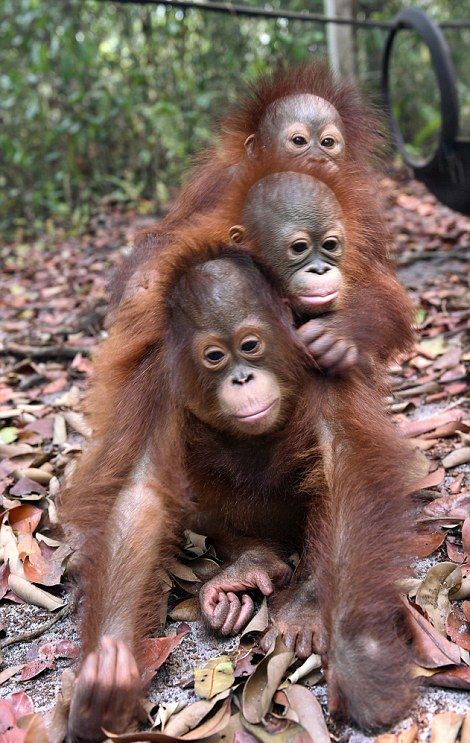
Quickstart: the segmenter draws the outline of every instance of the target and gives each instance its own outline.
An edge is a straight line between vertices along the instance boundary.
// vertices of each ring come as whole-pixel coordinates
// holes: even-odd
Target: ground
[[[66,548],[51,541],[55,519],[54,498],[62,478],[80,452],[87,423],[78,411],[91,367],[89,355],[102,334],[107,299],[106,286],[113,269],[130,242],[134,229],[152,219],[144,211],[109,207],[92,219],[88,229],[79,237],[56,232],[34,241],[21,238],[1,248],[4,292],[0,298],[2,370],[0,374],[0,484],[3,490],[3,525],[0,534],[4,562],[0,569],[0,647],[4,647],[0,694],[11,706],[12,694],[22,690],[29,695],[38,713],[53,707],[63,669],[73,664],[78,642],[76,615],[65,616],[35,639],[21,636],[42,627],[54,615],[37,603],[67,614],[59,606],[72,595],[63,575],[68,555]],[[393,394],[389,401],[392,413],[421,453],[426,504],[420,512],[423,529],[415,572],[419,579],[433,582],[437,597],[447,606],[445,627],[440,636],[452,656],[453,664],[436,659],[436,645],[422,649],[417,672],[433,684],[433,674],[445,667],[434,687],[423,690],[409,717],[396,730],[417,724],[419,741],[428,740],[433,725],[433,743],[456,740],[448,730],[455,718],[441,717],[448,737],[443,738],[434,715],[441,712],[470,713],[468,697],[470,633],[468,549],[470,544],[470,498],[466,497],[470,452],[469,419],[465,365],[470,356],[463,339],[469,316],[467,276],[470,239],[470,220],[441,206],[418,184],[400,173],[383,179],[387,215],[395,235],[399,277],[416,299],[419,340],[415,353],[390,370]],[[209,635],[196,620],[190,622],[172,644],[177,645],[153,681],[149,695],[153,702],[179,702],[185,706],[199,699],[193,687],[193,668],[203,666],[211,658],[227,653],[233,664],[239,663],[238,640],[222,641]],[[198,588],[188,555],[176,578],[179,596],[189,597],[189,615],[168,623],[166,633],[172,635],[182,619],[194,619],[191,598]],[[456,567],[462,602],[449,604],[443,588],[446,577]],[[366,741],[371,740],[359,732],[327,721],[334,740]],[[434,631],[436,606],[421,604],[428,632]],[[428,572],[438,561],[450,565],[443,579]],[[325,688],[321,682],[311,687],[325,709]],[[257,740],[255,729],[252,735],[237,733],[238,743]],[[7,729],[5,710],[0,704],[0,733]],[[278,731],[277,740],[300,740],[293,734],[290,738]],[[33,588],[39,585],[47,592],[45,596]],[[23,699],[23,714],[31,710]],[[31,734],[28,743],[41,739]],[[457,686],[461,689],[443,688],[439,685]]]

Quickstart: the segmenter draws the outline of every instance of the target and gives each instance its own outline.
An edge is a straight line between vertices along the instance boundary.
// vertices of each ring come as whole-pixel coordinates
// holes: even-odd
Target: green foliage
[[[240,18],[160,6],[123,5],[95,0],[3,0],[0,6],[0,160],[0,229],[10,234],[17,228],[30,233],[42,228],[46,220],[63,221],[78,227],[101,200],[130,201],[148,199],[160,207],[168,200],[195,152],[211,140],[211,123],[235,97],[240,83],[269,68],[278,59],[302,60],[325,55],[325,29],[322,25],[263,19]],[[367,30],[358,34],[361,79],[374,87],[384,33]],[[323,12],[323,0],[289,0],[272,0],[271,7]],[[390,17],[390,4],[384,2],[383,14],[374,1],[373,8],[362,6],[362,14]],[[431,112],[420,126],[434,126]],[[261,0],[246,0],[247,4],[257,6]]]
[[[324,51],[324,31],[317,26],[236,19],[218,15],[154,6],[121,5],[110,2],[71,0],[49,3],[38,0],[4,0],[0,10],[0,34],[3,40],[0,55],[0,104],[1,108],[0,151],[3,165],[1,179],[0,228],[34,231],[48,218],[80,221],[101,198],[128,201],[143,197],[161,204],[177,185],[194,152],[211,140],[210,122],[236,94],[234,83],[257,74],[278,58],[304,59],[313,45]]]

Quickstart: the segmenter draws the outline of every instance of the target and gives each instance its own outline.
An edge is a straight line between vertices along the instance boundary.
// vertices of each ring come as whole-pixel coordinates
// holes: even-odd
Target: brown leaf
[[[156,672],[167,659],[171,653],[180,643],[185,635],[190,631],[190,627],[184,623],[179,626],[176,634],[172,636],[167,636],[156,638],[149,638],[145,640],[145,651],[144,670],[142,673],[142,682],[145,687],[151,680]]]
[[[423,513],[434,518],[464,520],[470,516],[470,492],[464,492],[454,495],[449,495],[438,498],[425,506]]]
[[[421,558],[427,557],[436,551],[443,543],[446,538],[446,532],[437,532],[432,534],[422,533],[417,534],[413,538],[413,556]]]
[[[458,545],[454,542],[452,537],[447,537],[446,542],[446,548],[447,554],[450,560],[458,564],[462,564],[465,560],[465,556],[462,550],[460,550]]]
[[[173,621],[190,622],[195,621],[199,619],[201,615],[200,612],[199,598],[193,597],[182,601],[175,605],[168,615]]]
[[[267,628],[269,624],[269,617],[266,598],[263,598],[263,600],[259,610],[251,620],[242,632],[241,637],[242,638],[252,633],[257,632],[264,632]]]
[[[206,720],[198,727],[190,731],[183,736],[183,740],[202,740],[216,734],[224,729],[230,723],[230,715],[231,699],[227,698],[213,716]]]
[[[470,517],[465,519],[462,528],[462,541],[463,551],[466,558],[470,558]]]
[[[424,679],[423,682],[425,685],[467,690],[470,690],[470,667],[463,665],[458,665],[438,672]]]
[[[415,600],[415,603],[423,609],[435,628],[444,635],[445,633],[445,624],[447,616],[451,609],[449,598],[449,592],[460,587],[462,579],[462,575],[460,567],[451,562],[441,562],[430,568],[425,578],[418,589]]]
[[[395,733],[387,733],[380,735],[376,737],[374,743],[413,743],[417,740],[418,732],[418,727],[416,724],[412,724],[410,728],[407,729],[394,734]]]
[[[21,677],[22,681],[28,680],[38,675],[46,669],[52,669],[56,667],[55,658],[77,658],[79,653],[78,647],[70,640],[64,639],[48,642],[33,648],[29,654],[29,660],[22,670]]]
[[[14,713],[16,721],[21,718],[34,712],[34,708],[32,700],[24,691],[20,691],[12,694],[6,699]]]
[[[330,743],[330,738],[321,707],[314,694],[303,686],[294,684],[285,688],[276,694],[275,701],[282,704],[290,709],[295,715],[289,718],[300,724],[307,732],[315,743]]]
[[[9,522],[14,531],[18,533],[32,534],[39,524],[43,513],[42,509],[36,507],[30,504],[23,504],[10,510],[9,513]]]
[[[292,652],[287,650],[281,638],[278,636],[273,652],[265,657],[259,664],[244,686],[242,698],[242,709],[243,715],[248,722],[259,724],[269,709],[273,696],[294,656]]]
[[[13,496],[19,497],[23,497],[33,493],[41,495],[47,495],[47,490],[43,486],[28,478],[22,478],[10,489],[9,494]]]
[[[12,591],[20,598],[26,602],[48,610],[53,611],[60,608],[64,605],[62,600],[32,584],[28,580],[17,575],[10,574],[8,578],[8,584]]]
[[[194,703],[185,708],[178,713],[171,717],[165,728],[165,734],[169,736],[180,737],[184,735],[193,729],[208,715],[218,702],[228,697],[230,692],[226,690],[210,700],[202,700]]]
[[[465,411],[457,408],[455,408],[438,415],[420,419],[410,420],[403,422],[400,427],[403,434],[407,437],[415,437],[425,433],[427,433],[450,422],[462,420],[465,416]]]
[[[416,486],[416,489],[424,489],[429,488],[436,487],[441,484],[444,478],[445,474],[445,470],[441,467],[432,472],[420,479]]]
[[[453,605],[452,610],[449,614],[446,621],[446,627],[447,633],[450,637],[458,646],[470,651],[470,623],[466,618],[463,612],[457,605]]]
[[[426,668],[435,668],[460,663],[460,655],[458,647],[435,629],[428,620],[417,611],[408,601],[404,600],[403,602],[408,611],[409,619],[409,624],[412,635],[412,652],[413,658],[417,664]]]
[[[16,665],[3,669],[0,673],[0,686],[22,670],[25,664],[18,664],[20,665]],[[0,721],[1,719],[1,710],[0,712]],[[0,726],[1,728],[1,721]]]

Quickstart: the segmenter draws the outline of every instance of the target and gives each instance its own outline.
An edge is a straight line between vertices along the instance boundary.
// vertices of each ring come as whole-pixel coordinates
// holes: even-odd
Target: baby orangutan
[[[410,453],[382,411],[381,400],[359,376],[333,382],[308,368],[306,357],[292,330],[290,312],[276,289],[276,282],[245,253],[223,248],[211,224],[182,231],[159,257],[159,283],[123,306],[98,356],[91,410],[96,439],[80,461],[61,503],[61,518],[78,536],[84,597],[82,636],[83,657],[75,685],[69,721],[71,741],[99,741],[104,727],[123,730],[137,708],[141,687],[134,670],[145,666],[144,639],[158,614],[162,570],[167,568],[193,508],[216,542],[219,533],[238,559],[242,543],[264,557],[260,568],[251,560],[252,581],[266,593],[277,587],[275,618],[286,642],[302,656],[319,646],[327,666],[330,707],[368,729],[389,723],[404,711],[411,697],[397,583],[407,559],[407,500]],[[290,578],[283,559],[294,550],[304,553],[304,570],[297,584],[281,589]],[[245,623],[251,612],[243,601],[224,617],[233,629]],[[207,615],[220,621],[208,595]],[[229,555],[220,573],[231,570]],[[363,555],[368,555],[368,571],[364,575]]]
[[[162,249],[168,242],[170,232],[182,226],[188,218],[207,212],[221,205],[233,181],[248,164],[266,156],[273,158],[285,158],[295,165],[310,166],[321,163],[329,172],[337,172],[346,163],[354,163],[367,172],[369,179],[373,177],[369,166],[382,142],[378,120],[374,111],[364,101],[357,87],[349,80],[335,81],[325,64],[317,63],[285,70],[280,69],[253,82],[242,97],[223,118],[217,142],[200,155],[200,162],[177,197],[168,215],[153,227],[144,229],[136,236],[134,248],[117,273],[111,286],[111,305],[116,308],[124,296],[132,296],[137,288],[146,280],[142,265],[157,251]]]
[[[304,340],[318,365],[332,372],[343,374],[360,362],[360,367],[368,373],[370,360],[375,370],[373,379],[367,374],[367,384],[381,390],[383,381],[380,362],[411,341],[410,305],[406,294],[393,277],[392,272],[381,252],[385,236],[378,234],[371,245],[370,212],[361,213],[359,182],[351,176],[357,206],[347,220],[335,194],[339,196],[347,215],[350,206],[343,189],[331,178],[327,182],[301,172],[286,171],[270,173],[256,181],[261,169],[254,168],[254,174],[234,197],[235,207],[242,200],[242,225],[234,226],[229,233],[236,243],[247,239],[251,249],[274,274],[290,304],[297,324],[302,324],[297,334]],[[246,591],[256,587],[265,595],[270,595],[276,585],[269,581],[269,568],[280,568],[262,553],[258,554],[248,546],[239,549],[239,557],[225,570],[206,584],[200,594],[203,612],[209,624],[223,634],[235,633],[249,616],[253,603]],[[300,657],[305,657],[313,650],[302,625],[292,620],[299,616],[293,601],[288,610],[291,617],[286,624],[280,598],[271,604],[278,626],[285,627],[287,647],[295,648]],[[306,320],[327,313],[324,321]],[[358,325],[355,320],[358,316],[369,324]],[[265,562],[269,566],[267,576],[261,567]],[[266,649],[270,640],[269,635],[262,644]],[[366,316],[376,308],[375,316]],[[317,174],[325,178],[324,171]]]
[[[293,171],[287,167],[261,165],[253,167],[239,184],[234,184],[224,216],[225,221],[241,221],[230,229],[231,240],[247,242],[251,249],[274,273],[279,280],[293,310],[299,337],[304,342],[318,366],[332,373],[341,374],[358,365],[365,370],[388,362],[411,345],[413,338],[410,321],[412,309],[408,296],[396,280],[388,255],[388,236],[376,204],[369,202],[367,186],[361,175],[352,169],[333,176],[321,168]]]

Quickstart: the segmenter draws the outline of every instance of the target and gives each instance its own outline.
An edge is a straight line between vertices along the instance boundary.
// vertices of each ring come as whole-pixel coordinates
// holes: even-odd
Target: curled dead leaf
[[[262,633],[268,628],[269,622],[269,617],[266,598],[264,598],[258,611],[251,620],[242,632],[241,637],[242,638],[252,633]]]
[[[199,600],[195,597],[190,598],[180,602],[169,612],[168,616],[175,621],[190,622],[195,621],[200,618],[200,611]]]
[[[18,575],[10,574],[8,578],[8,584],[11,590],[20,598],[26,602],[40,607],[50,611],[54,611],[64,606],[64,602],[60,599],[32,584],[27,580]]]
[[[226,690],[209,700],[204,700],[198,701],[190,705],[171,717],[165,729],[165,734],[169,736],[180,737],[197,727],[200,722],[208,715],[218,702],[228,698],[230,691]]]
[[[445,625],[447,617],[451,610],[449,598],[449,592],[459,588],[462,580],[462,575],[460,567],[450,562],[442,562],[431,567],[417,592],[415,600],[416,604],[424,610],[435,628],[444,635],[445,633]]]
[[[287,650],[281,638],[278,637],[273,651],[260,662],[255,671],[245,684],[242,697],[242,710],[244,718],[251,723],[259,723],[267,713],[274,695],[282,679],[294,656],[292,652]]]
[[[297,684],[293,684],[280,691],[275,694],[275,701],[284,705],[287,709],[286,716],[291,715],[289,719],[292,719],[300,724],[307,732],[315,743],[330,743],[330,738],[321,707],[314,694],[304,687]]]
[[[463,447],[454,450],[450,453],[442,460],[442,464],[445,469],[450,469],[457,466],[470,462],[470,447]]]
[[[403,601],[408,613],[408,622],[412,636],[412,654],[414,659],[417,664],[425,668],[435,668],[460,663],[460,655],[458,647],[451,642],[432,626],[430,622],[411,605],[407,600]]]

